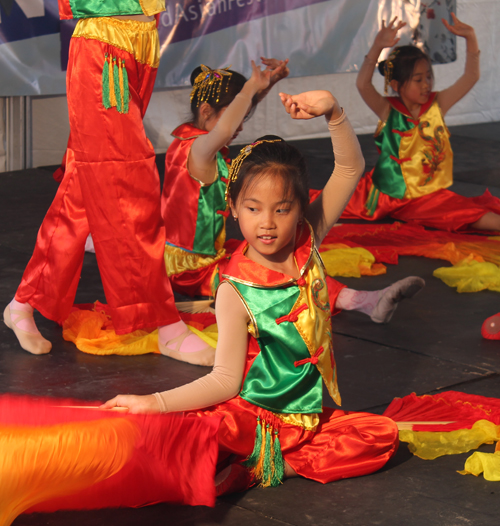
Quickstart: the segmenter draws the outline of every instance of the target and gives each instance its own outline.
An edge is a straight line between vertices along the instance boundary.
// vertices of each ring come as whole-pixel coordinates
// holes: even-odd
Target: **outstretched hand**
[[[454,13],[450,13],[453,21],[453,25],[450,25],[443,17],[442,21],[446,28],[452,33],[458,36],[466,38],[473,36],[475,36],[475,31],[473,27],[462,22],[458,19]]]
[[[267,68],[267,70],[271,71],[270,86],[272,86],[289,75],[289,70],[288,65],[289,59],[283,60],[279,60],[274,58],[270,58],[260,57],[262,62]]]
[[[279,94],[283,105],[288,114],[294,119],[303,120],[311,119],[323,115],[329,120],[341,116],[341,110],[337,101],[329,91],[323,90],[316,90],[314,91],[304,92],[297,95],[291,95],[283,93]]]
[[[406,26],[406,22],[400,21],[396,23],[397,17],[393,18],[386,27],[385,20],[382,20],[382,26],[377,35],[375,39],[374,45],[381,48],[392,47],[398,43],[400,39],[397,35],[398,31],[403,27]]]
[[[141,396],[135,395],[119,395],[100,406],[100,409],[107,410],[117,408],[126,408],[130,414],[152,413],[160,413],[160,408],[154,395],[145,395]]]

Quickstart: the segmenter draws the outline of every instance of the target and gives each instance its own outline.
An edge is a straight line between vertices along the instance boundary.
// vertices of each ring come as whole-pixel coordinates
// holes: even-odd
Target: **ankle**
[[[158,338],[160,343],[165,344],[175,338],[179,336],[188,330],[188,326],[181,319],[180,321],[167,325],[162,326],[158,328]]]
[[[28,302],[24,303],[18,302],[15,298],[10,302],[10,306],[11,310],[16,310],[24,312],[31,312],[31,314],[34,310],[33,308]]]

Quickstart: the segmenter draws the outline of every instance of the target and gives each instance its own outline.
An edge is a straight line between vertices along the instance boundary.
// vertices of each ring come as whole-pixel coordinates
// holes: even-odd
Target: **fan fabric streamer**
[[[117,335],[110,317],[107,313],[107,306],[97,301],[93,304],[87,304],[75,305],[73,310],[63,324],[63,338],[74,343],[78,349],[89,354],[106,355],[116,354],[121,355],[138,355],[150,353],[159,353],[158,346],[158,330],[140,330],[124,335]],[[180,313],[182,318],[191,330],[215,349],[217,338],[217,328],[215,322],[215,315],[208,313],[191,314],[185,313]]]
[[[469,257],[457,263],[451,267],[444,267],[436,269],[433,273],[434,276],[440,279],[448,286],[456,288],[458,292],[477,292],[483,290],[490,290],[500,292],[500,268],[496,265],[492,263],[483,261],[483,262],[478,261],[469,256]]]
[[[396,421],[400,429],[400,440],[409,443],[409,448],[412,453],[421,458],[431,460],[440,456],[464,453],[476,449],[483,444],[491,444],[500,441],[500,399],[485,397],[452,391],[432,395],[418,396],[414,394],[393,400],[384,413],[384,415]],[[482,472],[487,480],[500,480],[500,461],[499,452],[490,453],[476,452],[467,459],[464,470],[458,473],[478,475]]]
[[[500,241],[495,238],[471,234],[465,234],[428,230],[421,226],[396,222],[392,224],[343,224],[333,227],[325,238],[320,248],[320,252],[326,251],[336,244],[341,243],[351,247],[362,247],[372,253],[377,263],[397,264],[399,256],[419,256],[434,259],[442,259],[454,264],[469,257],[480,262],[486,261],[500,266]]]
[[[22,512],[44,512],[121,507],[137,507],[164,502],[213,506],[215,502],[215,489],[214,480],[218,449],[217,437],[220,418],[172,415],[128,415],[118,411],[99,411],[97,403],[45,398],[41,399],[3,395],[0,400],[0,526],[8,526]]]

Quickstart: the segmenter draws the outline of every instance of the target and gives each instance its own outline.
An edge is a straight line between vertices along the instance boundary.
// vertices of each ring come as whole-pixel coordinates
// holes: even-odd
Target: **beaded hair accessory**
[[[197,93],[197,106],[211,97],[216,97],[216,102],[218,104],[224,78],[227,78],[226,87],[226,92],[227,92],[230,79],[232,74],[229,70],[231,66],[221,69],[212,70],[211,68],[201,64],[202,71],[196,76],[190,96],[191,103]]]
[[[384,69],[385,73],[384,92],[387,96],[389,86],[392,80],[393,74],[393,61],[399,52],[399,49],[396,49],[390,54],[385,63],[385,67]]]
[[[239,155],[233,160],[229,169],[227,187],[226,185],[225,198],[226,202],[228,202],[229,193],[230,189],[230,185],[236,181],[238,176],[239,171],[243,162],[252,152],[255,147],[263,143],[268,143],[283,142],[283,139],[264,140],[259,140],[255,142],[248,145],[241,149]]]

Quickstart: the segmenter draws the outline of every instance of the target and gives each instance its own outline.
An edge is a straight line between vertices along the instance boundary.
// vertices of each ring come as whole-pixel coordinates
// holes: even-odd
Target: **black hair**
[[[410,45],[405,45],[396,47],[391,54],[395,52],[395,56],[391,60],[393,65],[391,79],[397,81],[400,89],[411,79],[416,63],[420,60],[427,60],[432,75],[432,67],[430,57],[420,49],[418,47]],[[378,70],[384,77],[386,73],[387,63],[389,59],[388,59],[378,63]]]
[[[268,171],[282,178],[284,189],[284,196],[290,196],[299,201],[301,211],[305,215],[309,202],[309,193],[308,174],[304,157],[298,149],[277,136],[271,135],[265,135],[254,142],[275,140],[278,142],[264,142],[253,147],[251,153],[245,158],[240,167],[236,181],[230,185],[230,198],[235,205],[240,194],[250,188],[254,181],[256,182],[262,173]]]
[[[247,80],[242,74],[232,70],[227,70],[233,75],[229,76],[223,76],[220,92],[218,95],[214,90],[208,98],[203,101],[206,102],[212,107],[217,115],[221,110],[221,109],[228,106],[242,89]],[[196,94],[191,101],[191,110],[193,122],[197,122],[198,118],[199,104]],[[193,70],[190,77],[191,86],[193,86],[196,78],[202,71],[201,65]]]

